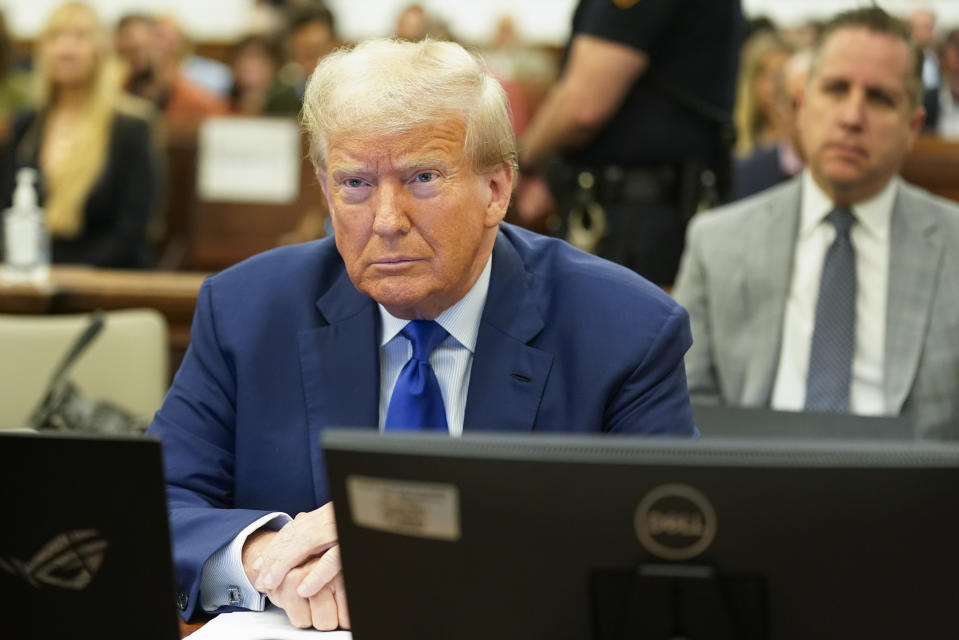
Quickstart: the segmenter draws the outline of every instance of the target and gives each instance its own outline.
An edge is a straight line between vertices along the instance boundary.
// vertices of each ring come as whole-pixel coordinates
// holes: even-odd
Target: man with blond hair
[[[189,351],[151,430],[163,437],[181,611],[185,615],[234,607],[261,609],[266,595],[299,627],[349,627],[334,519],[319,442],[326,427],[437,431],[455,437],[474,431],[606,432],[690,436],[694,434],[682,358],[690,343],[687,313],[669,297],[634,273],[550,239],[503,223],[514,179],[515,147],[503,90],[471,55],[454,43],[374,40],[330,55],[320,62],[307,87],[303,119],[312,141],[311,155],[331,212],[334,237],[265,253],[208,279],[200,291]]]

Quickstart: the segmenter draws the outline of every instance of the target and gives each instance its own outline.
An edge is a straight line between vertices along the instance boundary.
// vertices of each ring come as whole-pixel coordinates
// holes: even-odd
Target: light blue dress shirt
[[[452,436],[456,437],[462,434],[471,367],[481,318],[487,295],[491,271],[491,257],[476,282],[462,299],[439,315],[435,320],[450,334],[432,353],[429,359],[438,381],[446,410],[447,423]],[[401,370],[412,356],[412,346],[409,339],[399,334],[409,321],[392,316],[379,304],[381,321],[380,360],[380,382],[379,427],[382,431],[392,393]]]
[[[472,361],[482,315],[490,282],[492,257],[490,256],[478,279],[462,299],[439,315],[435,320],[450,334],[431,354],[430,363],[437,377],[443,398],[451,436],[457,437],[462,434]],[[235,606],[261,612],[265,606],[265,596],[256,590],[247,578],[242,566],[242,549],[247,537],[253,532],[264,527],[279,529],[292,519],[288,514],[277,512],[263,517],[252,523],[210,557],[204,565],[201,576],[201,607],[209,613],[226,606]],[[400,333],[409,321],[394,317],[379,304],[381,322],[380,361],[379,427],[382,431],[390,399],[400,371],[412,355],[412,344]]]

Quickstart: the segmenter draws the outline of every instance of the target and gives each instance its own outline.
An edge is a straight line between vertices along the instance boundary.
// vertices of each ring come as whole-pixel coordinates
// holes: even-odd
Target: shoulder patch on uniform
[[[626,9],[630,8],[639,2],[641,0],[612,0],[617,7],[621,9]]]

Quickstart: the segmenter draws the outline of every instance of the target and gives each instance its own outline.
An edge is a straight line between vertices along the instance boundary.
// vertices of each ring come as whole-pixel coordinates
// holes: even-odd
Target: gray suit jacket
[[[790,286],[795,242],[799,222],[800,178],[731,205],[695,216],[689,227],[687,243],[674,293],[690,314],[695,343],[685,356],[689,388],[693,400],[718,402],[736,406],[769,407],[778,364],[786,298]],[[959,207],[902,181],[892,215],[883,385],[885,389],[887,414],[905,416],[915,424],[917,436],[959,439]]]

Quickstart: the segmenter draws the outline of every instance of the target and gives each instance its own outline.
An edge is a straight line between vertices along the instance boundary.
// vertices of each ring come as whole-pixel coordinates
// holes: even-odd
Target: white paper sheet
[[[352,640],[352,634],[347,631],[322,632],[314,630],[305,630],[294,627],[288,620],[285,613],[280,609],[272,605],[262,612],[237,612],[220,614],[195,632],[187,636],[190,640],[306,640],[310,639],[319,640],[320,635],[326,636],[322,640]]]
[[[197,172],[197,191],[200,199],[207,201],[289,204],[295,201],[299,192],[301,161],[300,131],[293,118],[258,118],[212,117],[204,120],[200,127]]]

